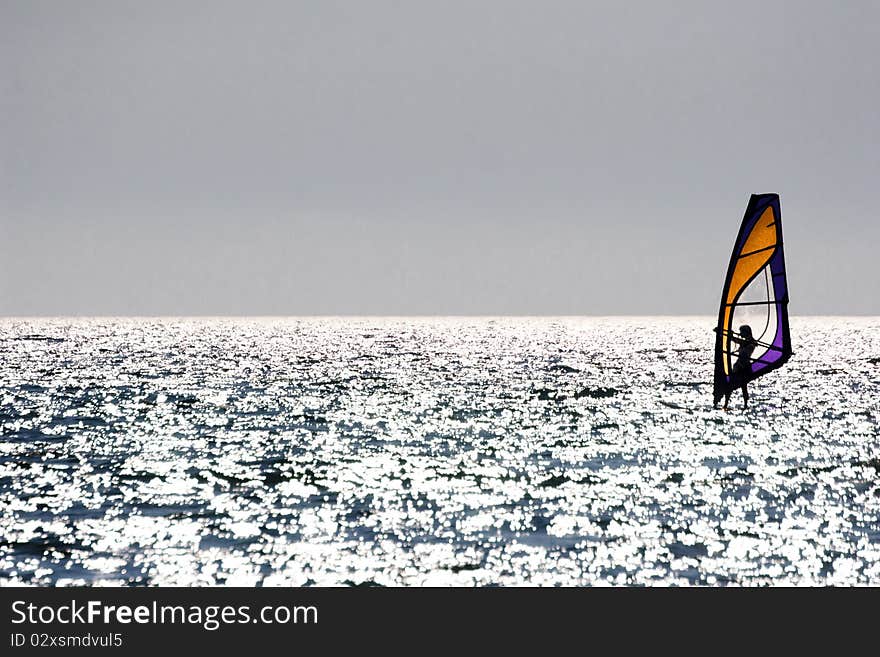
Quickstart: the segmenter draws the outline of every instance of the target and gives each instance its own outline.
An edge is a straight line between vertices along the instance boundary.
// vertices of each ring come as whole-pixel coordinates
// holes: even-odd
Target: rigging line
[[[737,256],[737,260],[738,259],[746,257],[772,249],[776,248],[777,245],[781,245],[781,242],[777,242],[772,245],[746,253],[741,253]]]
[[[768,365],[772,365],[777,363],[780,361],[767,361],[760,358],[750,358],[750,363],[757,363],[755,362],[762,363]],[[728,351],[727,353],[730,355],[733,355],[737,352],[732,352]]]
[[[755,344],[758,346],[763,347],[769,350],[772,350],[780,352],[784,352],[785,350],[784,348],[780,347],[760,341],[754,340]],[[730,353],[739,353],[738,352],[727,352]]]
[[[779,301],[754,301],[752,302],[737,302],[729,303],[725,304],[726,307],[743,306],[768,305],[775,305]]]
[[[755,340],[757,345],[778,351],[782,352],[785,351],[784,348],[778,347],[774,345]],[[740,334],[728,329],[721,329],[722,333],[728,333],[732,335],[740,335]],[[736,353],[734,352],[728,352],[731,353]]]

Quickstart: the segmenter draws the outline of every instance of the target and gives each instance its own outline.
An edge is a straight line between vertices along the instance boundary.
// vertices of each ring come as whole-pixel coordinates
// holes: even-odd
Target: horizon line
[[[75,319],[203,319],[391,319],[430,318],[515,319],[562,319],[639,318],[716,318],[716,314],[672,313],[646,314],[625,313],[609,314],[475,314],[460,313],[442,314],[421,313],[407,314],[354,314],[337,313],[333,314],[191,314],[77,314],[0,315],[0,320]],[[870,314],[853,313],[849,314],[789,314],[790,318],[880,318],[880,314]]]

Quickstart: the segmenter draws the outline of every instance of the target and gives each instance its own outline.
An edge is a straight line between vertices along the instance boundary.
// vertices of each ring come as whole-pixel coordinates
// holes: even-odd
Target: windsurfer
[[[747,408],[749,398],[747,388],[748,374],[751,370],[752,361],[751,357],[757,345],[757,341],[753,337],[752,330],[749,325],[741,325],[738,334],[731,332],[730,338],[732,342],[740,345],[737,358],[732,368],[731,383],[732,387],[725,393],[724,410],[728,410],[729,401],[732,391],[738,388],[742,388],[743,396],[743,407]]]

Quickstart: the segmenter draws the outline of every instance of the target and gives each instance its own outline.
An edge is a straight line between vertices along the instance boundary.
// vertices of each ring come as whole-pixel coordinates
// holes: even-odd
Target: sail
[[[784,259],[780,202],[778,194],[751,195],[734,247],[721,296],[715,352],[714,397],[716,403],[723,396],[739,386],[782,366],[792,356],[787,307],[789,299]],[[751,366],[735,373],[734,366],[739,347],[736,341],[741,325],[750,325],[756,345],[751,355]]]

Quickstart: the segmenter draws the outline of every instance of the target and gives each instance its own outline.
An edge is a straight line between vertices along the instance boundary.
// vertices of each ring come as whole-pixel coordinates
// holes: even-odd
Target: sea
[[[307,586],[880,585],[880,317],[794,317],[791,326],[794,355],[786,366],[752,383],[747,411],[737,391],[727,412],[712,408],[713,317],[455,317],[327,318],[8,318],[0,320],[0,584],[55,586]]]

